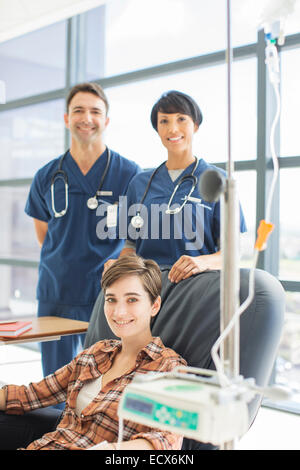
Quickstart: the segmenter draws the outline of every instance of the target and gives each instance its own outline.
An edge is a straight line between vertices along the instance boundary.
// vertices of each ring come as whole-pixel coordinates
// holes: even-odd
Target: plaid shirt
[[[77,450],[87,448],[105,440],[109,442],[118,442],[119,422],[117,412],[119,401],[124,388],[132,381],[135,373],[147,373],[151,371],[164,372],[170,371],[177,366],[186,364],[184,360],[172,350],[165,347],[159,338],[155,338],[138,354],[135,366],[125,374],[108,383],[78,417],[75,411],[77,396],[84,383],[96,378],[105,373],[111,368],[114,358],[121,348],[121,341],[115,340],[100,341],[88,349],[83,351],[70,363],[37,383],[32,383],[27,386],[20,386],[10,385],[6,386],[7,392],[6,413],[19,414],[32,410],[66,401],[66,405],[62,418],[55,431],[46,434],[41,438],[31,443],[27,448],[31,450],[47,449],[60,450]],[[156,450],[180,449],[182,444],[182,437],[176,434],[151,428],[143,425],[124,420],[123,441],[142,438],[148,440]]]

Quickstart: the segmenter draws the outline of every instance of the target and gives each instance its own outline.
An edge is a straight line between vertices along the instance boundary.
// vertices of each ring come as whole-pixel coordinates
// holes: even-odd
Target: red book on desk
[[[32,322],[30,321],[18,321],[14,322],[0,323],[0,337],[17,337],[21,335],[23,333],[31,329],[32,327]]]

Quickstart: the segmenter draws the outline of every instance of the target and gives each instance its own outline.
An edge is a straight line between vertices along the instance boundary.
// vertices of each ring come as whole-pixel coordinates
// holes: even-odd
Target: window
[[[63,152],[64,140],[64,123],[63,119],[64,109],[64,102],[61,100],[55,100],[47,102],[0,112],[0,141],[2,157],[0,165],[1,171],[1,178],[17,178],[32,177],[37,170],[51,159]]]
[[[106,5],[106,32],[105,36],[106,58],[105,75],[110,76],[149,67],[167,62],[184,59],[224,49],[226,44],[226,2],[222,0],[213,0],[208,2],[204,0],[142,0],[117,0]],[[237,19],[233,24],[233,42],[235,46],[256,41],[256,31],[241,27]]]
[[[0,44],[0,61],[1,79],[6,82],[7,96],[7,101],[14,100],[64,87],[65,83],[66,43],[66,22],[61,22]]]
[[[240,266],[244,268],[249,268],[253,265],[254,255],[254,246],[256,238],[255,236],[256,208],[256,171],[242,171],[240,172],[236,172],[235,176],[237,184],[238,195],[245,219],[247,228],[247,232],[241,236],[241,250],[240,255],[241,261]]]
[[[0,320],[3,318],[14,317],[18,317],[32,316],[36,314],[36,289],[38,278],[38,271],[36,268],[32,268],[4,265],[0,265],[0,274],[1,278],[0,291]]]
[[[294,280],[300,281],[300,240],[299,236],[300,220],[300,215],[298,206],[300,198],[300,189],[299,185],[300,177],[300,168],[295,168],[291,169],[281,169],[280,176],[280,256],[279,273],[281,279]]]
[[[165,160],[166,156],[157,134],[151,126],[150,115],[152,107],[163,92],[172,89],[176,89],[191,95],[199,105],[204,117],[201,125],[194,139],[194,150],[195,154],[211,162],[222,162],[227,160],[227,122],[226,87],[226,74],[225,65],[219,65],[188,72],[180,73],[106,89],[110,105],[110,124],[107,130],[107,143],[126,157],[133,159],[143,167],[153,167]],[[243,160],[254,159],[256,154],[256,59],[249,59],[235,62],[233,68],[233,116],[232,128],[233,147],[232,152],[234,160]]]
[[[281,134],[280,138],[281,148],[280,152],[282,156],[289,156],[300,155],[299,124],[300,94],[300,90],[299,86],[300,80],[300,48],[288,50],[281,52],[281,64],[282,76],[281,85],[282,107],[280,126],[280,130]]]
[[[14,187],[4,186],[0,186],[0,216],[1,220],[0,237],[0,257],[8,256],[13,258],[18,257],[26,259],[32,259],[38,261],[40,250],[35,236],[33,219],[24,212],[25,206],[29,191],[29,186]]]
[[[82,77],[82,81],[86,80],[91,81],[99,78],[104,75],[105,57],[106,57],[105,48],[105,4],[96,9],[90,10],[84,16],[85,32],[86,40],[84,49],[85,53],[81,55],[81,60],[86,61],[81,66],[80,74],[82,73],[82,69],[85,69],[85,77]]]

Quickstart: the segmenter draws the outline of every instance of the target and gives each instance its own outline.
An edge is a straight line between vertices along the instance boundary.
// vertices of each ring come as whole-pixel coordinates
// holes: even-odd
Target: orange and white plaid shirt
[[[121,341],[115,340],[109,340],[101,341],[80,353],[72,362],[46,377],[42,381],[24,386],[9,385],[5,387],[7,391],[6,413],[18,414],[66,401],[66,405],[61,419],[55,431],[46,434],[41,438],[31,443],[26,449],[31,450],[68,450],[85,449],[105,440],[109,442],[118,442],[119,422],[117,411],[120,398],[124,389],[132,380],[136,373],[147,373],[151,371],[162,372],[170,371],[179,365],[186,365],[185,361],[171,349],[165,347],[160,339],[156,337],[138,354],[135,366],[125,374],[108,383],[82,412],[78,418],[75,410],[77,397],[84,384],[106,373],[111,367],[115,356],[121,348]],[[156,450],[176,450],[181,448],[182,442],[182,436],[166,431],[162,431],[129,421],[124,419],[123,441],[142,438],[148,440]]]

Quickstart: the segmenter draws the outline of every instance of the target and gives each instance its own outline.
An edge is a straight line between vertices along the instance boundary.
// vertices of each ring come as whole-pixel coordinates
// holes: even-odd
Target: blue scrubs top
[[[69,191],[69,201],[67,213],[62,217],[54,217],[51,201],[51,180],[53,175],[58,168],[60,157],[50,162],[38,171],[34,178],[26,205],[25,212],[30,216],[48,223],[48,230],[41,251],[37,297],[39,301],[53,304],[70,305],[89,305],[94,303],[100,290],[100,282],[104,263],[110,258],[117,258],[123,246],[124,241],[119,239],[118,232],[114,227],[107,229],[106,222],[108,205],[118,204],[119,197],[126,193],[130,181],[140,170],[138,165],[111,150],[111,161],[101,191],[111,191],[112,195],[98,196],[99,204],[98,210],[92,210],[87,207],[87,200],[95,195],[107,162],[107,149],[85,176],[84,176],[69,151],[64,158],[62,168],[68,177]],[[57,212],[65,208],[65,188],[63,180],[60,178],[55,181],[55,206]]]
[[[153,170],[142,172],[131,181],[127,194],[128,214],[129,214],[128,239],[134,241],[136,245],[136,253],[145,258],[153,259],[161,266],[171,266],[183,255],[196,256],[216,253],[219,249],[220,231],[220,202],[214,203],[208,203],[202,199],[198,186],[201,175],[206,169],[216,169],[225,175],[224,171],[200,159],[194,174],[197,178],[198,182],[191,196],[202,200],[197,202],[188,202],[178,214],[170,215],[164,213],[175,187],[182,177],[191,173],[194,163],[187,167],[174,182],[170,177],[166,165],[162,166],[155,175],[141,209],[141,215],[144,220],[144,226],[140,229],[135,229],[130,222],[132,218],[140,207],[140,203]],[[171,209],[183,203],[183,198],[188,195],[192,186],[192,180],[188,179],[181,184],[171,204]],[[244,217],[241,210],[240,225],[241,232],[246,232],[246,227]]]

